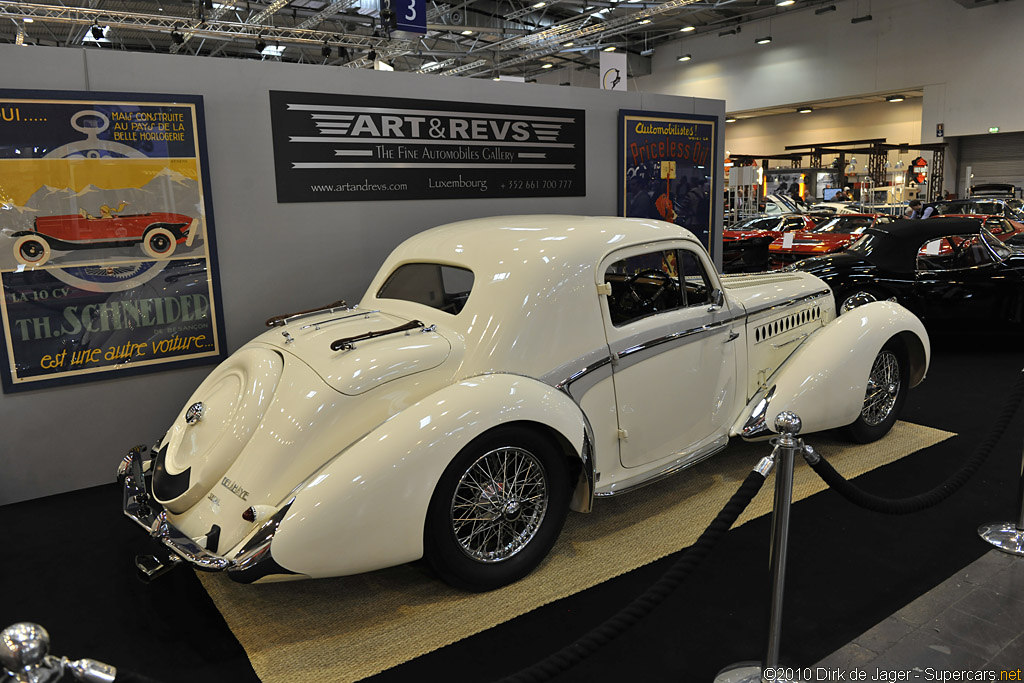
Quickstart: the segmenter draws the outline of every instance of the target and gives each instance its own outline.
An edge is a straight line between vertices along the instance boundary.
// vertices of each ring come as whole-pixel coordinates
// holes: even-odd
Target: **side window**
[[[679,253],[679,260],[684,283],[685,299],[685,306],[696,306],[710,303],[711,293],[711,284],[708,275],[696,254],[683,248]]]
[[[378,298],[400,299],[418,303],[450,313],[457,314],[462,310],[469,297],[474,281],[473,273],[467,269],[434,263],[412,263],[402,265],[390,274],[377,295]]]
[[[917,255],[917,270],[935,271],[958,270],[990,264],[995,260],[979,235],[954,235],[931,240],[922,245]]]
[[[686,304],[680,282],[679,260],[676,250],[664,250],[629,257],[614,263],[606,270],[605,281],[611,285],[612,294],[607,297],[612,323],[617,327],[641,318],[661,312],[676,309]]]
[[[784,227],[784,231],[799,230],[804,227],[804,222],[802,218],[795,217],[787,218]]]

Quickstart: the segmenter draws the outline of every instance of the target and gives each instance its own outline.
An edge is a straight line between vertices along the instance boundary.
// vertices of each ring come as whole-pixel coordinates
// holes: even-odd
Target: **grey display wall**
[[[612,214],[616,213],[617,115],[620,108],[724,116],[725,103],[718,100],[384,72],[281,63],[133,53],[95,49],[70,49],[0,45],[4,88],[190,94],[205,97],[206,126],[227,346],[231,352],[262,330],[266,317],[340,299],[358,301],[380,262],[393,247],[412,234],[444,222],[481,216],[520,213]],[[582,197],[277,204],[268,97],[269,90],[290,90],[586,109],[587,194]],[[156,441],[212,365],[0,396],[0,505],[113,481],[116,463],[131,445]],[[716,170],[721,188],[723,129],[718,125]],[[714,201],[714,226],[720,224],[720,204]]]

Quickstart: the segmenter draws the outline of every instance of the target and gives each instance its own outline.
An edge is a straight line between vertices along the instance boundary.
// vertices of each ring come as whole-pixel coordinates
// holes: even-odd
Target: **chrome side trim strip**
[[[692,453],[683,456],[665,466],[650,473],[640,480],[631,482],[623,487],[595,493],[595,497],[603,498],[615,496],[634,491],[638,489],[661,480],[678,473],[724,450],[728,444],[728,436],[723,436],[704,447]]]
[[[751,309],[747,311],[747,316],[751,316],[760,313],[782,307],[787,307],[807,301],[831,295],[831,289],[827,289],[784,301],[770,304],[757,308]]]
[[[636,353],[642,352],[663,344],[671,342],[691,336],[715,330],[723,326],[734,322],[743,318],[745,316],[737,316],[735,317],[710,323],[683,331],[670,334],[637,344],[618,352],[618,357],[620,360]]]

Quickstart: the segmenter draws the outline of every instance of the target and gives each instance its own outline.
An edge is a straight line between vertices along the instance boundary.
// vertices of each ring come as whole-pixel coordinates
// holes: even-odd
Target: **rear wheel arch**
[[[490,590],[518,580],[535,569],[546,557],[559,536],[568,510],[573,487],[570,468],[572,461],[565,453],[558,437],[533,421],[513,421],[486,430],[466,444],[446,467],[432,494],[423,528],[424,554],[427,562],[441,578],[451,585],[471,591]]]

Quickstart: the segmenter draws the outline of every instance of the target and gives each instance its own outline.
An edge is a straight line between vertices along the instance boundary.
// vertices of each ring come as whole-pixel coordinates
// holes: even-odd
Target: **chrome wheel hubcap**
[[[861,414],[865,423],[870,426],[877,426],[886,420],[893,412],[900,387],[900,371],[898,359],[895,354],[887,350],[883,350],[875,359],[869,376],[867,390]]]
[[[469,557],[482,563],[495,563],[510,559],[524,549],[537,533],[546,512],[549,497],[545,470],[539,460],[531,452],[515,447],[504,447],[487,452],[470,465],[457,484],[450,509],[450,517],[453,533],[460,548]]]

